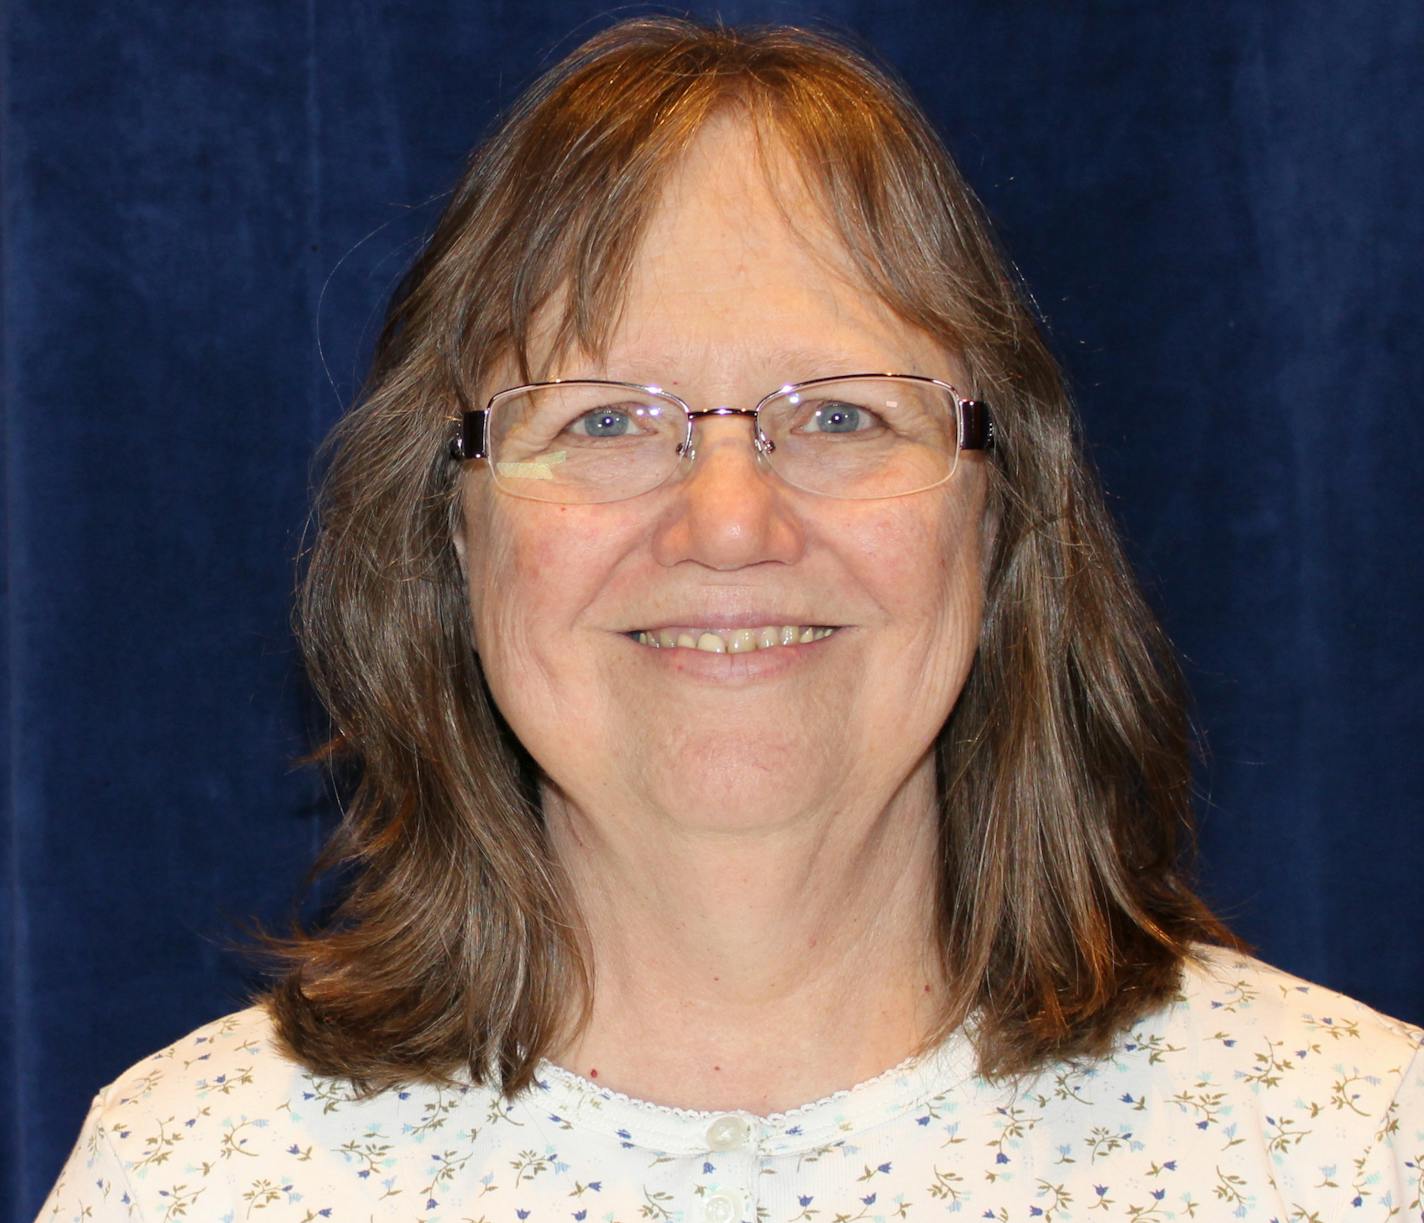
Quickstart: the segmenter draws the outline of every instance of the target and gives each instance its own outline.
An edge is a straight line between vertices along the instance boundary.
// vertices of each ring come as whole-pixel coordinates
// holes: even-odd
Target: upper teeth
[[[836,630],[831,627],[800,625],[771,625],[754,629],[722,630],[689,628],[640,631],[634,635],[639,643],[657,648],[685,648],[720,654],[749,652],[759,649],[808,643],[827,637]]]

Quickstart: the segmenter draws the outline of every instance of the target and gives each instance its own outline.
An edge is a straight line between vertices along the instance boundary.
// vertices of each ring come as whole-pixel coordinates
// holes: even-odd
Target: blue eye
[[[812,418],[814,431],[822,433],[851,433],[859,431],[862,427],[862,410],[852,405],[843,403],[832,403],[818,408]]]
[[[575,426],[578,432],[593,438],[606,438],[625,436],[629,431],[632,423],[628,414],[624,412],[610,409],[601,409],[584,415],[578,419]]]

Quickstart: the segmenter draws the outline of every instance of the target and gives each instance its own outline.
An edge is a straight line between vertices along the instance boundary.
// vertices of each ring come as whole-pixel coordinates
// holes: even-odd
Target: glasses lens
[[[631,386],[593,382],[562,382],[505,393],[490,406],[490,451],[496,482],[508,493],[527,498],[560,503],[598,503],[630,498],[657,487],[675,471],[686,432],[686,415],[678,403]]]
[[[947,480],[954,470],[958,449],[957,405],[953,392],[928,380],[877,377],[816,382],[789,389],[764,403],[760,417],[762,431],[773,444],[767,461],[783,480],[806,491],[840,498],[863,499],[900,496],[930,488]]]

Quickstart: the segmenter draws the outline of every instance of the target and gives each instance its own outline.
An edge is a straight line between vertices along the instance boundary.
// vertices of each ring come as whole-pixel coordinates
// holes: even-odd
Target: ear
[[[456,554],[462,580],[462,586],[468,588],[468,572],[466,556],[466,527],[464,506],[463,483],[457,485],[449,516],[452,543]]]
[[[462,584],[468,587],[468,574],[466,560],[465,524],[462,515],[457,517],[452,533],[452,540],[462,578]]]
[[[469,591],[469,582],[467,558],[467,532],[464,508],[463,491],[458,491],[451,512],[451,541],[456,554],[458,567],[460,572],[462,593],[468,607]],[[479,650],[471,615],[470,632],[471,645],[478,656]]]

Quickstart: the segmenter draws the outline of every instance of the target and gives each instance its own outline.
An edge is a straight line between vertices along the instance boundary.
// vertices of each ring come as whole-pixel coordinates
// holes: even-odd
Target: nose
[[[804,529],[793,504],[794,494],[758,460],[750,414],[727,415],[708,413],[694,419],[692,453],[684,471],[671,488],[673,503],[660,521],[653,542],[655,560],[667,566],[689,561],[716,570],[733,570],[764,562],[793,563],[804,551]]]

